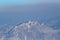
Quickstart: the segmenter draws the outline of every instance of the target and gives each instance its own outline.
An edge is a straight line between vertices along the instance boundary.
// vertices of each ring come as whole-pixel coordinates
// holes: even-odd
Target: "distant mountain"
[[[60,30],[56,30],[44,24],[45,23],[40,24],[39,22],[35,21],[31,21],[27,22],[20,24],[16,26],[13,26],[10,30],[8,28],[7,30],[9,30],[9,31],[1,36],[0,39],[1,40],[59,40],[60,38],[59,34],[60,36]]]

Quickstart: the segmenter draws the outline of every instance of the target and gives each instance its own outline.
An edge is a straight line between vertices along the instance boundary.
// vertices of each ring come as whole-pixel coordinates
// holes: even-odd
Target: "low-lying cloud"
[[[4,35],[0,37],[0,40],[60,40],[60,30],[56,30],[48,26],[43,23],[41,24],[35,21],[28,21],[30,22],[23,23],[19,25],[13,27],[10,31],[5,34],[2,34]]]

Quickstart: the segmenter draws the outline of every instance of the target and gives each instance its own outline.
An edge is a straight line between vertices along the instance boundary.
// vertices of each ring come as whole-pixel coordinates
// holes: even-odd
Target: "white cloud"
[[[37,22],[35,22],[31,21],[33,22],[28,22],[26,26],[26,23],[22,23],[24,24],[20,26],[15,26],[18,27],[17,30],[17,32],[18,30],[17,35],[20,29],[21,31],[25,29],[26,30],[29,24],[31,27],[30,27],[30,31],[34,37],[35,36],[38,34],[36,34],[37,30],[40,32],[40,33],[44,33],[44,38],[42,39],[47,40],[57,40],[56,35],[59,36],[56,34],[60,31],[59,30],[55,30],[45,25],[42,25]],[[34,31],[35,30],[31,30],[31,28],[34,26],[36,26],[36,29],[38,29]]]
[[[17,40],[20,39],[20,38],[24,40],[25,38],[24,37],[27,36],[27,38],[26,39],[28,40],[27,38],[32,39],[34,40],[35,39],[35,40],[59,40],[58,38],[59,38],[59,36],[60,34],[58,34],[60,31],[59,30],[55,30],[47,26],[45,24],[42,25],[39,23],[34,21],[29,21],[28,23],[24,23],[17,26],[15,26],[15,28],[13,29],[14,31],[13,31],[14,32],[14,36],[9,38],[7,38],[5,37],[5,39],[7,39],[7,40],[9,39],[12,40],[13,39],[13,40]],[[30,26],[29,29],[28,29],[28,24]],[[28,32],[28,30],[30,31]],[[3,37],[1,39],[3,39]],[[39,35],[41,35],[39,36]],[[28,35],[29,34],[29,35]],[[5,35],[6,36],[6,35]]]

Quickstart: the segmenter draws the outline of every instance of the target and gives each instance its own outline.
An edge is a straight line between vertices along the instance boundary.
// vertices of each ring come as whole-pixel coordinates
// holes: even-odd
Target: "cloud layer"
[[[3,34],[3,37],[2,35],[0,39],[3,40],[59,40],[60,38],[60,30],[56,30],[48,26],[43,23],[41,24],[36,21],[28,21],[30,22],[23,23],[19,25],[13,27],[10,31],[5,34]]]

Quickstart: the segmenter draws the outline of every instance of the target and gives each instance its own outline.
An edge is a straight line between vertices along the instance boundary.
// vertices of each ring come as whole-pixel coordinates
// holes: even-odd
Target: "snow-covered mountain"
[[[10,29],[7,28],[8,31],[5,32],[3,32],[2,33],[0,32],[0,34],[2,34],[0,38],[0,40],[59,40],[60,39],[60,30],[56,30],[46,25],[44,23],[40,23],[36,21],[29,21],[29,22],[27,22],[12,27]],[[3,34],[2,34],[3,33]]]

